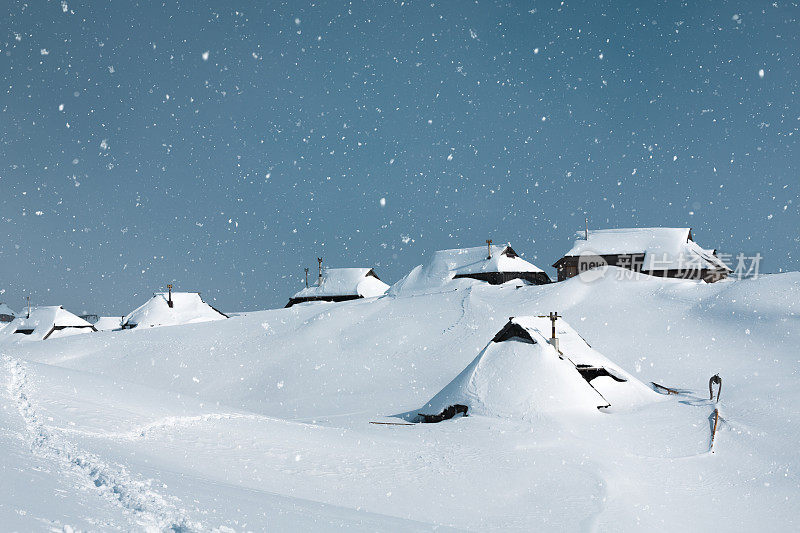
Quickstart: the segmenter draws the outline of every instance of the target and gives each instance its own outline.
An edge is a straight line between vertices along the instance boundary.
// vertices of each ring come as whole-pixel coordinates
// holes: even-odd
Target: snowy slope
[[[0,462],[26,489],[3,496],[0,519],[22,529],[44,529],[47,524],[106,524],[103,529],[182,524],[189,529],[338,528],[421,530],[441,525],[464,529],[636,531],[650,529],[797,530],[800,507],[796,421],[800,413],[800,273],[713,284],[658,278],[616,279],[612,274],[592,284],[576,279],[544,286],[489,285],[469,280],[449,281],[434,292],[240,314],[227,320],[171,327],[95,333],[8,348],[2,345],[3,441],[10,451]],[[395,415],[419,409],[465,369],[512,316],[539,315],[556,310],[597,352],[642,382],[655,381],[687,392],[623,410],[527,419],[477,416],[414,426],[374,426],[370,421],[403,422]],[[711,454],[708,378],[718,371],[722,377],[721,425]],[[50,507],[29,502],[32,492],[55,504]],[[18,472],[43,467],[28,483]],[[66,489],[63,506],[55,495]]]

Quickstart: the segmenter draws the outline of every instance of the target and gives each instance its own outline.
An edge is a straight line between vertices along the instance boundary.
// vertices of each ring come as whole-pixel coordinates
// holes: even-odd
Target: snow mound
[[[117,316],[103,316],[98,318],[94,325],[97,331],[108,331],[121,329],[125,317]]]
[[[168,301],[169,297],[167,293],[156,293],[150,300],[127,315],[123,324],[122,328],[147,327],[156,327],[213,321],[228,318],[226,315],[202,300],[199,293],[193,292],[173,292],[171,296],[173,304],[170,308]]]
[[[489,283],[501,283],[509,281],[513,276],[531,279],[537,283],[548,283],[549,279],[543,270],[518,256],[509,245],[491,245],[491,256],[487,247],[478,247],[442,250],[435,252],[428,263],[415,267],[409,274],[392,286],[389,293],[395,295],[406,293],[423,292],[429,289],[439,287],[458,278],[488,279],[492,274],[497,278]]]
[[[532,316],[512,318],[496,336],[462,372],[427,403],[419,412],[426,414],[442,413],[449,406],[459,404],[468,406],[470,414],[501,417],[531,419],[550,414],[571,413],[596,414],[598,409],[612,406],[628,407],[657,399],[657,394],[592,348],[563,320],[558,320],[557,334],[562,342],[560,354],[547,340],[551,326],[549,319]]]
[[[63,337],[96,331],[92,324],[68,311],[61,306],[39,306],[31,309],[29,315],[21,316],[17,318],[0,331],[0,342],[17,341],[35,341]]]

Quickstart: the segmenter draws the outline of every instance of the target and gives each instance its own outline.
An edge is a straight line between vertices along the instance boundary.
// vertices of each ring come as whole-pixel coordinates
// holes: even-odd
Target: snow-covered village
[[[342,2],[111,4],[13,1],[6,7],[0,49],[4,88],[0,119],[0,531],[570,531],[797,531],[800,527],[800,266],[797,98],[800,8],[792,3],[483,2]]]

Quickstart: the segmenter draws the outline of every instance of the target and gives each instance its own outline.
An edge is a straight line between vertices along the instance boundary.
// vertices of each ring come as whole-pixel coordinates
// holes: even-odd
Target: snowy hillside
[[[165,327],[100,332],[24,344],[0,341],[2,361],[0,468],[5,481],[0,506],[0,523],[13,530],[85,529],[277,530],[429,530],[443,526],[464,530],[638,531],[643,530],[796,530],[800,525],[800,456],[796,448],[800,408],[800,272],[712,284],[658,278],[620,279],[612,268],[603,279],[588,284],[578,278],[539,287],[512,282],[496,286],[461,278],[424,292],[422,283],[394,288],[384,297],[345,302],[301,304],[285,309],[236,314],[225,320]],[[594,360],[608,361],[634,384],[656,382],[681,391],[677,396],[636,389],[647,400],[612,409],[540,410],[491,409],[435,424],[386,425],[369,422],[406,423],[403,414],[418,411],[472,364],[511,317],[542,315],[555,310],[591,347]],[[536,350],[497,348],[486,385],[507,377],[514,388],[534,383],[548,372],[563,375],[556,351],[540,343]],[[724,380],[719,404],[708,401],[708,379],[717,372]],[[715,405],[722,416],[711,454],[711,434]],[[525,357],[550,356],[548,370]],[[519,398],[507,389],[493,399]]]

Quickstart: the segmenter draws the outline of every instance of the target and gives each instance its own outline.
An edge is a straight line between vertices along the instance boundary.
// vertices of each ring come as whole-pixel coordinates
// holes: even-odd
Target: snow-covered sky
[[[800,8],[788,2],[430,2],[190,2],[11,2],[4,11],[0,48],[0,299],[21,309],[25,294],[38,304],[62,304],[75,311],[126,314],[170,281],[183,290],[198,290],[226,311],[280,306],[302,285],[303,267],[315,268],[317,255],[333,266],[372,266],[385,281],[394,282],[436,249],[504,241],[545,269],[569,248],[586,215],[592,227],[643,226],[691,226],[699,244],[729,252],[763,253],[766,271],[798,270],[798,167]]]

